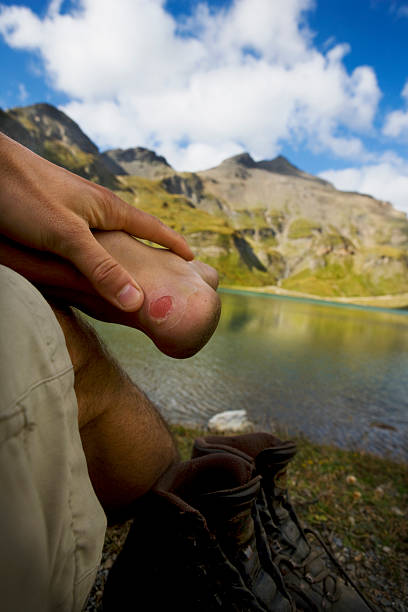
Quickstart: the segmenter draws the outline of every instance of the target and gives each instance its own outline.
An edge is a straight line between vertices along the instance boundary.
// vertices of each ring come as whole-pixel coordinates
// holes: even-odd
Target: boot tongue
[[[196,458],[180,464],[173,480],[170,491],[177,494],[183,499],[191,503],[199,497],[216,492],[236,489],[249,482],[252,476],[253,466],[237,457],[220,454],[215,454]]]
[[[269,481],[272,478],[276,487],[282,488],[286,488],[286,469],[289,462],[296,454],[296,444],[291,441],[287,441],[278,446],[268,448],[259,453],[256,458],[256,468],[258,473],[259,473]]]
[[[240,452],[249,459],[254,459],[261,452],[266,449],[284,444],[285,443],[271,434],[262,432],[254,432],[256,433],[243,434],[236,436],[208,436],[205,438],[199,440],[201,446],[213,448],[223,449],[227,451],[235,450]]]
[[[180,471],[174,482],[172,491],[201,513],[207,523],[209,530],[216,535],[227,555],[248,546],[254,537],[254,526],[251,515],[251,511],[260,488],[260,476],[253,477],[253,464],[237,456],[224,454],[205,455],[207,456],[191,460],[180,467]]]

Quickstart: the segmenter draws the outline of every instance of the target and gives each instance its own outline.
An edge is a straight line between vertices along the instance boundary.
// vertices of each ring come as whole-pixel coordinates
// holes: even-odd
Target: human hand
[[[137,209],[123,201],[106,188],[91,182],[47,161],[0,132],[0,233],[20,244],[39,250],[57,254],[70,261],[90,282],[98,294],[123,311],[136,311],[142,306],[144,298],[143,292],[137,280],[105,250],[92,234],[91,229],[122,230],[139,238],[146,239],[165,247],[187,260],[192,260],[194,256],[184,238],[155,217]]]
[[[147,335],[163,353],[176,358],[190,357],[202,348],[215,331],[219,320],[221,304],[217,293],[218,275],[215,269],[197,260],[188,262],[165,249],[152,248],[123,232],[107,231],[95,233],[96,239],[117,261],[138,278],[145,297],[142,307],[136,312],[122,312],[100,297],[86,278],[69,262],[55,255],[23,247],[0,236],[0,262],[23,275],[40,289],[47,299],[60,304],[73,305],[96,319],[137,328]]]

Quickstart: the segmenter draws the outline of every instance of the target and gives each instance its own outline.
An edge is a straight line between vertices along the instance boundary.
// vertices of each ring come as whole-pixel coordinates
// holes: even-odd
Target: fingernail
[[[131,308],[133,306],[137,306],[140,302],[140,296],[141,294],[139,290],[129,283],[127,283],[117,295],[117,298],[121,305],[127,309]]]

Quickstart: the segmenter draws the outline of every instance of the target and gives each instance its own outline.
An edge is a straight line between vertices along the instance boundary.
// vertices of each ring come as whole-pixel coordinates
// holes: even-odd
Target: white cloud
[[[28,97],[28,93],[26,88],[24,84],[23,83],[19,83],[18,88],[18,95],[21,102],[24,102]]]
[[[407,106],[407,110],[404,111],[400,110],[394,111],[388,114],[385,120],[383,130],[384,135],[396,138],[403,137],[408,137],[408,81],[407,81],[401,93],[401,97],[405,99],[405,105]]]
[[[385,153],[379,162],[355,168],[353,167],[341,170],[328,170],[319,174],[320,177],[333,183],[336,188],[347,191],[354,191],[367,194],[391,203],[400,210],[408,213],[408,161],[402,159],[391,153]]]
[[[405,4],[405,5],[400,6],[397,10],[397,16],[400,17],[408,17],[408,5]]]
[[[383,133],[387,136],[394,137],[401,137],[408,136],[408,111],[399,111],[401,110],[392,112],[388,115],[383,129]]]
[[[183,147],[178,147],[167,144],[162,147],[162,153],[167,159],[171,159],[175,167],[180,168],[188,168],[192,171],[198,171],[207,168],[213,167],[219,164],[227,158],[242,152],[242,147],[232,142],[223,143],[222,147],[213,146],[205,143],[195,142]]]
[[[339,45],[322,53],[315,49],[305,18],[314,5],[313,0],[285,0],[284,10],[278,0],[235,0],[228,10],[209,11],[205,4],[198,4],[195,14],[183,23],[178,23],[164,9],[164,0],[79,0],[69,13],[60,14],[61,2],[52,0],[47,15],[41,19],[25,7],[3,6],[0,13],[0,31],[11,48],[30,49],[40,54],[49,80],[55,89],[65,92],[72,100],[64,108],[101,147],[147,146],[168,157],[169,162],[178,169],[204,168],[215,164],[221,155],[248,149],[255,158],[270,157],[277,153],[282,141],[303,142],[315,151],[327,151],[348,159],[364,159],[363,135],[371,129],[380,96],[375,73],[370,67],[361,66],[348,73],[342,59],[350,50],[347,45]]]

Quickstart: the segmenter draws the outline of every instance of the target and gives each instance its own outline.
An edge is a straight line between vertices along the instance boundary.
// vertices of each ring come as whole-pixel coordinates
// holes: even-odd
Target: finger
[[[122,200],[107,190],[104,194],[105,201],[103,207],[93,211],[96,218],[93,222],[89,220],[91,228],[96,229],[105,229],[109,230],[120,229],[141,239],[145,239],[167,248],[188,261],[194,259],[194,255],[189,246],[185,238],[180,234],[165,224],[155,216],[140,210]]]
[[[166,225],[162,221],[146,212],[135,209],[129,205],[130,211],[127,208],[125,223],[123,229],[141,239],[145,239],[162,246],[170,250],[188,261],[194,259],[194,255],[189,246],[185,238],[180,234]]]
[[[135,279],[98,243],[88,229],[75,242],[75,247],[70,247],[69,252],[65,254],[90,282],[98,293],[112,304],[124,311],[136,311],[142,306],[144,299],[143,291]]]

